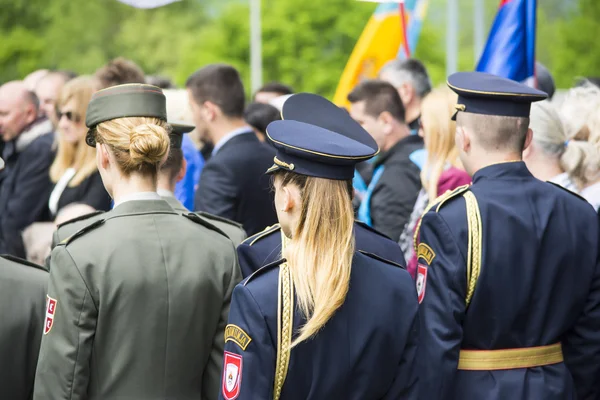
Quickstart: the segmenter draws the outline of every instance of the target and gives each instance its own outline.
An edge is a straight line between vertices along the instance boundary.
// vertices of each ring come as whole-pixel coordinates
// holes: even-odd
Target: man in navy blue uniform
[[[421,377],[421,398],[429,400],[444,399],[600,399],[600,270],[598,264],[599,238],[598,216],[585,200],[555,185],[535,179],[521,160],[522,151],[531,143],[532,131],[528,129],[530,104],[546,97],[544,93],[509,80],[484,73],[456,73],[448,78],[448,86],[458,94],[456,141],[464,167],[473,177],[473,184],[443,195],[424,215],[420,228],[420,241],[416,249],[418,257],[417,286],[422,324],[420,355],[424,368]]]
[[[378,147],[374,140],[345,110],[341,109],[326,99],[315,94],[300,93],[291,96],[284,104],[281,112],[283,120],[295,120],[338,132],[371,148],[377,153]],[[280,226],[276,224],[245,240],[238,248],[239,263],[244,277],[248,276],[260,268],[281,258],[282,236]],[[365,224],[356,221],[354,228],[357,249],[374,254],[402,266],[406,265],[404,255],[398,244],[386,236]]]

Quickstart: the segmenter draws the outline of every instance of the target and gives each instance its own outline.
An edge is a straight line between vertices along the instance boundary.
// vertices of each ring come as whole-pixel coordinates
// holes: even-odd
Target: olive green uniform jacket
[[[33,385],[44,321],[48,272],[42,267],[14,257],[3,255],[0,259],[0,313],[1,317],[0,330],[0,399],[23,400],[30,399],[33,393]]]
[[[176,213],[164,200],[133,200],[119,205],[109,212],[92,218],[96,220],[59,244],[52,252],[48,296],[56,303],[51,329],[43,336],[35,382],[34,399],[145,399],[215,399],[220,389],[224,333],[233,288],[242,279],[232,242],[198,217]]]

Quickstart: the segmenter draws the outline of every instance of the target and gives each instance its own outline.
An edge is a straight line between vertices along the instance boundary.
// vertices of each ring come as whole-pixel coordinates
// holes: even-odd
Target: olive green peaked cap
[[[166,99],[161,89],[155,86],[144,84],[125,84],[104,89],[94,93],[88,105],[86,116],[86,126],[89,128],[86,137],[86,142],[90,147],[95,147],[95,138],[94,131],[96,126],[103,122],[119,118],[130,117],[154,117],[167,122],[166,103]]]

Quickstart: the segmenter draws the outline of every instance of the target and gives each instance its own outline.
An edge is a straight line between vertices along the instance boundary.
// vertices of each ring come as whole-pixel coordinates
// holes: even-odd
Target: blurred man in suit
[[[245,98],[243,85],[237,70],[231,66],[222,64],[211,64],[197,71],[188,78],[186,85],[196,127],[204,141],[211,143],[214,147],[210,158],[203,169],[195,199],[195,209],[207,212],[233,220],[242,224],[248,235],[256,234],[267,226],[275,223],[276,219],[269,179],[263,172],[273,164],[274,150],[258,140],[251,127],[247,125],[243,119]]]
[[[34,222],[48,220],[47,204],[52,186],[49,176],[49,168],[55,156],[51,148],[54,139],[52,123],[43,117],[39,117],[39,102],[37,96],[27,88],[23,82],[16,81],[7,83],[0,87],[0,137],[5,143],[2,156],[6,164],[2,174],[0,186],[0,253],[7,253],[24,258],[25,254],[21,234],[25,228]]]

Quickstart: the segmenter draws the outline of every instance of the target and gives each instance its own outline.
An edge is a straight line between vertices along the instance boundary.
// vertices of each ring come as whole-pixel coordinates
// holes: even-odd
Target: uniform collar
[[[475,183],[479,180],[485,178],[500,179],[504,178],[525,177],[533,177],[523,161],[509,161],[507,162],[502,162],[489,165],[478,170],[473,176],[473,183]]]
[[[168,203],[157,195],[157,199],[145,199],[147,200],[134,199],[121,203],[106,214],[106,219],[128,215],[153,214],[162,213],[177,214]]]
[[[252,128],[249,126],[243,126],[232,131],[225,135],[219,142],[215,144],[211,154],[213,156],[228,142],[235,137],[241,135],[241,134],[252,133]]]
[[[141,201],[150,200],[157,200],[161,199],[158,193],[154,192],[137,192],[139,193],[134,193],[124,196],[117,202],[115,202],[114,208],[115,208],[127,202],[138,200],[143,200]]]

